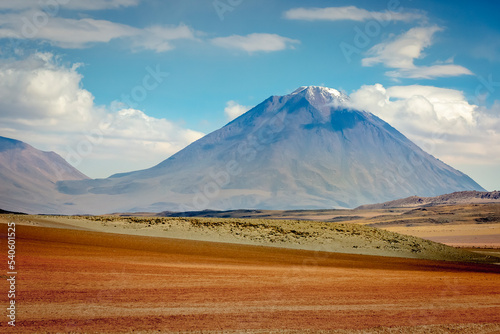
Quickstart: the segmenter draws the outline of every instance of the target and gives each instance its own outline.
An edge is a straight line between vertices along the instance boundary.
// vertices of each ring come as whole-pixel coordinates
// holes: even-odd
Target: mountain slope
[[[53,152],[45,152],[38,150],[23,142],[5,137],[0,137],[0,209],[28,212],[59,212],[59,202],[63,197],[56,189],[56,182],[64,180],[84,180],[89,178],[70,165],[61,157]]]
[[[412,195],[431,196],[462,190],[484,190],[469,177],[426,153],[391,126],[371,113],[345,108],[348,97],[333,89],[310,86],[300,88],[288,95],[271,97],[222,128],[202,138],[156,166],[145,170],[115,175],[107,179],[58,183],[58,189],[65,194],[78,195],[78,205],[84,212],[139,211],[194,211],[208,208],[224,210],[241,208],[280,209],[309,209],[358,206],[367,203],[380,202]]]

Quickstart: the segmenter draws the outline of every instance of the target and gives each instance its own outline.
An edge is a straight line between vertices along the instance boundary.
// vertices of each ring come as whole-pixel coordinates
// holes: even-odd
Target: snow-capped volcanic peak
[[[315,95],[319,94],[325,96],[332,95],[338,97],[339,97],[343,94],[338,91],[338,90],[332,88],[317,86],[301,86],[292,93],[292,94],[296,94],[301,92],[305,92],[310,95]]]
[[[316,102],[320,102],[329,103],[335,101],[343,102],[349,99],[348,96],[335,89],[326,87],[316,86],[302,86],[293,92],[291,95],[299,94],[303,94],[311,103]]]
[[[291,96],[297,95],[301,95],[305,97],[311,104],[321,111],[325,112],[332,107],[336,109],[340,107],[344,107],[349,99],[348,96],[335,89],[326,87],[316,86],[303,86],[292,92]]]

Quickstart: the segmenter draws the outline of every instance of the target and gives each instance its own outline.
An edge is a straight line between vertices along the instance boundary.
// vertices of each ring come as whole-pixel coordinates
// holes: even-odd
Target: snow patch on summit
[[[344,95],[337,90],[332,88],[317,86],[301,86],[293,92],[290,94],[292,95],[300,93],[306,91],[307,94],[311,96],[321,94],[319,95],[328,96],[332,95],[338,97]]]
[[[292,96],[301,94],[316,108],[320,111],[323,116],[327,117],[331,113],[331,109],[347,108],[347,103],[349,100],[348,96],[335,89],[326,87],[316,86],[302,86],[289,95]]]

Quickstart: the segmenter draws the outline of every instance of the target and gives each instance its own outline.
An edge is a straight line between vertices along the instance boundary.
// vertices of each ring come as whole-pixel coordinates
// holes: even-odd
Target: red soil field
[[[410,332],[413,325],[492,324],[489,328],[500,329],[500,266],[318,252],[161,238],[143,237],[17,225],[16,230],[17,251],[16,328],[7,325],[7,317],[2,314],[1,333],[107,332],[111,333],[188,331],[281,332],[296,330],[325,331],[339,329],[365,329],[377,327],[401,327]],[[8,286],[3,278],[0,286],[2,305],[6,305]],[[6,255],[6,224],[0,224],[2,245],[1,252]]]

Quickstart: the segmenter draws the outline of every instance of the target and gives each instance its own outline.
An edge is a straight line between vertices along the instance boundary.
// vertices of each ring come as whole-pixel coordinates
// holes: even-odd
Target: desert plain
[[[81,217],[11,215],[0,215],[2,253],[7,254],[6,241],[7,223],[14,222],[16,226],[17,289],[16,294],[16,327],[8,326],[5,317],[0,324],[0,333],[181,333],[192,332],[215,333],[500,333],[500,268],[499,253],[499,204],[468,205],[365,211],[351,210],[300,214],[302,220],[267,217],[209,218],[97,216]],[[7,291],[7,277],[3,272],[2,291]],[[312,220],[320,214],[320,221]]]

